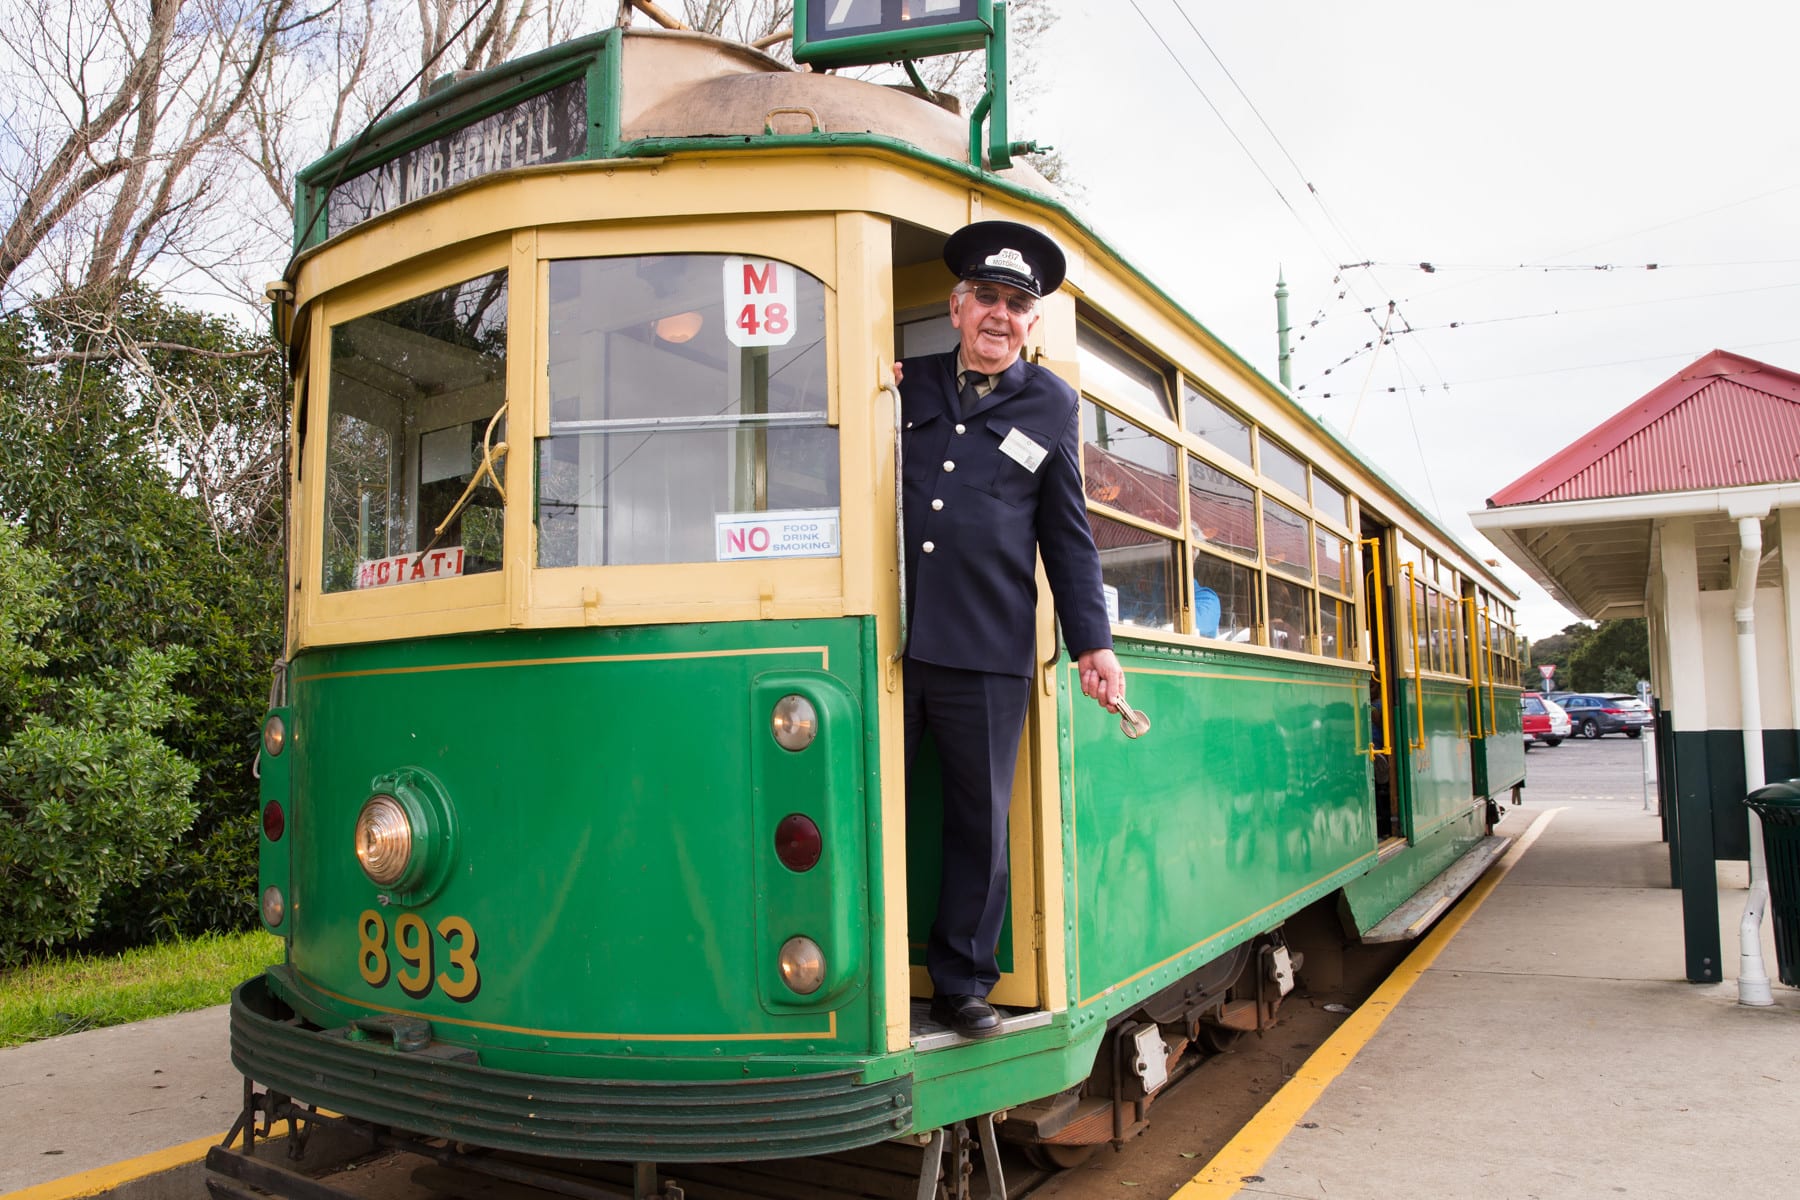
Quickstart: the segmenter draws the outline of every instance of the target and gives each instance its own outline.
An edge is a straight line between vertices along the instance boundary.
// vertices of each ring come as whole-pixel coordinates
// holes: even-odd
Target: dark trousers
[[[941,762],[943,810],[942,869],[937,911],[927,948],[927,968],[937,993],[986,996],[999,979],[996,950],[1009,899],[1008,818],[1017,753],[1029,694],[1028,678],[943,667],[908,659],[905,664],[904,725],[909,794],[913,784],[913,764],[920,738],[928,730],[935,740]]]

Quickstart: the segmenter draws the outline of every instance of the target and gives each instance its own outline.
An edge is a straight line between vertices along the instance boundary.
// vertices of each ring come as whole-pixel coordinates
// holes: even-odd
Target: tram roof
[[[970,140],[967,119],[912,89],[880,85],[832,74],[801,71],[742,43],[690,31],[611,28],[440,86],[305,168],[297,181],[295,264],[315,247],[353,225],[329,229],[328,211],[341,191],[421,154],[456,152],[453,139],[485,124],[499,123],[540,97],[580,94],[585,123],[578,150],[547,162],[660,157],[703,150],[856,146],[917,158],[1050,213],[1154,295],[1175,316],[1197,329],[1254,384],[1355,462],[1391,503],[1465,557],[1464,570],[1482,576],[1489,589],[1515,601],[1517,592],[1334,427],[1302,408],[1291,393],[1260,371],[1109,243],[1029,164],[1017,161],[1000,172],[969,164]],[[486,173],[478,171],[401,200],[404,204]]]

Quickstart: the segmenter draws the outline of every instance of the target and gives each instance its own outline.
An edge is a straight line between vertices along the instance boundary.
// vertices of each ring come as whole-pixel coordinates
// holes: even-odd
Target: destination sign
[[[586,81],[582,77],[483,118],[445,136],[419,146],[331,189],[327,207],[327,236],[335,234],[399,206],[448,188],[495,172],[577,158],[586,151],[588,127]]]

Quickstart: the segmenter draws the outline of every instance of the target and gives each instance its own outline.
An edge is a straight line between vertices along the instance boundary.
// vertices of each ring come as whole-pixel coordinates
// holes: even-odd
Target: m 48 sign
[[[724,259],[723,280],[726,333],[731,343],[741,347],[786,345],[796,333],[797,270],[785,263],[769,259],[732,256]]]

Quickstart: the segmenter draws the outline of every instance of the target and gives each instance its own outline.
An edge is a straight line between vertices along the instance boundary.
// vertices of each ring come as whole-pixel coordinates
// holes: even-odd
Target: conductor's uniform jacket
[[[1020,359],[994,379],[992,390],[966,414],[960,412],[955,351],[908,361],[901,390],[908,617],[908,658],[941,666],[1030,678],[1035,668],[1036,555],[1041,551],[1067,647],[1074,654],[1112,646],[1099,563],[1086,513],[1079,466],[1079,406],[1075,391],[1053,373]]]

